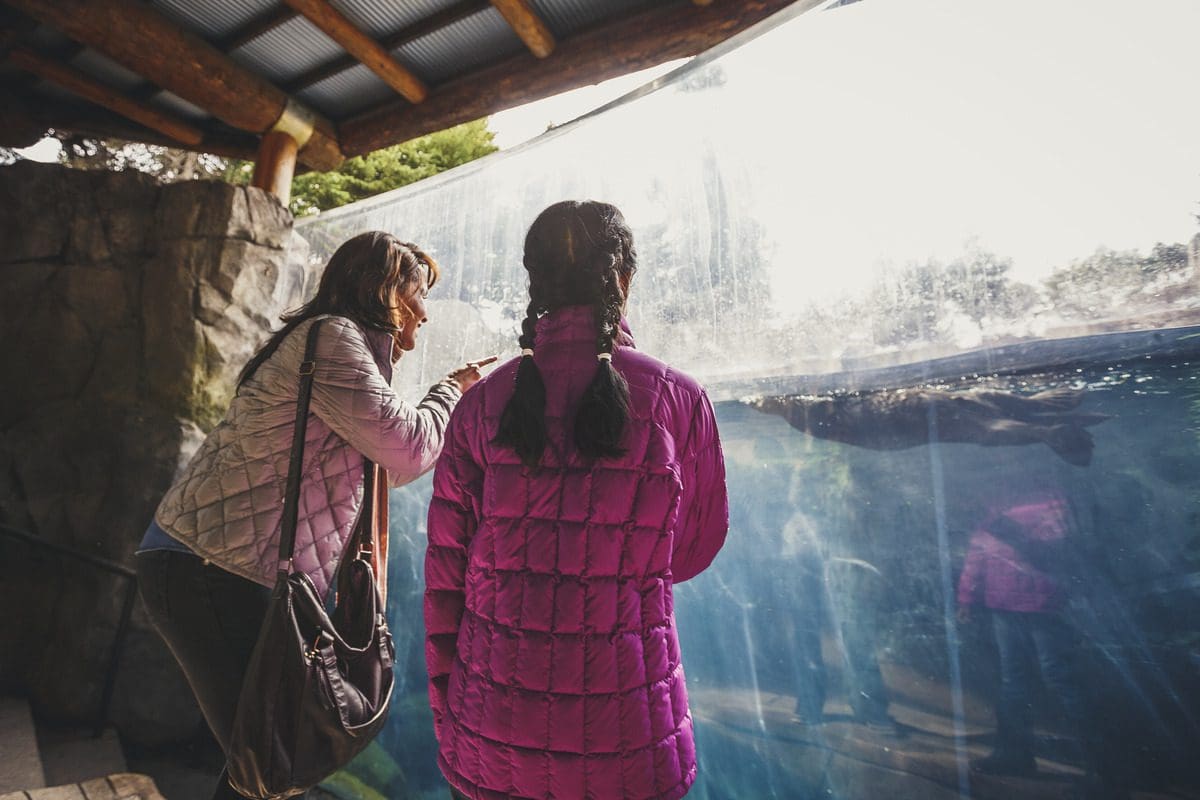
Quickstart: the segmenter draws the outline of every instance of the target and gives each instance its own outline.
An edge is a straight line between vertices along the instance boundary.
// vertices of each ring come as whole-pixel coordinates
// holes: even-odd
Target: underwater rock
[[[1056,388],[1031,395],[995,390],[950,391],[926,389],[894,389],[824,397],[801,396],[761,397],[748,403],[761,411],[784,417],[792,427],[816,437],[877,450],[904,449],[928,444],[932,441],[970,443],[992,446],[1044,443],[1069,464],[1086,467],[1092,459],[1093,441],[1086,427],[1108,420],[1109,415],[1076,410],[1083,400],[1083,390]]]

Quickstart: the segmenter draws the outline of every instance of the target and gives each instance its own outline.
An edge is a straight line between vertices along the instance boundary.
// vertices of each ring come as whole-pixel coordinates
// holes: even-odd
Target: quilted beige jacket
[[[319,335],[303,465],[294,565],[309,576],[323,596],[327,591],[363,500],[364,455],[386,469],[393,486],[410,482],[431,469],[442,450],[444,434],[451,412],[462,394],[449,380],[436,384],[416,407],[398,398],[391,387],[391,338],[386,332],[368,331],[345,317],[327,316]],[[298,372],[311,322],[301,323],[241,387],[221,423],[212,430],[158,507],[155,519],[164,531],[219,567],[264,585],[273,586],[276,574],[282,511],[298,392]]]

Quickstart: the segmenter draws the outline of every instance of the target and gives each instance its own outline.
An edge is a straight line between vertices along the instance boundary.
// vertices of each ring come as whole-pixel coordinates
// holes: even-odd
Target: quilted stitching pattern
[[[322,595],[327,591],[363,500],[363,455],[385,467],[394,486],[407,483],[432,468],[442,448],[445,427],[461,393],[450,382],[437,383],[416,407],[399,399],[391,389],[390,336],[365,330],[344,317],[327,317],[319,336],[301,485],[294,566],[309,575]],[[274,584],[284,495],[296,409],[299,370],[310,322],[300,324],[239,391],[222,422],[210,433],[158,507],[156,519],[164,530],[224,569],[268,586]]]
[[[453,785],[469,797],[634,800],[682,797],[695,779],[697,759],[672,604],[672,586],[706,568],[724,542],[728,521],[723,459],[711,404],[696,381],[639,352],[625,332],[613,362],[631,385],[632,415],[625,433],[626,456],[587,463],[570,446],[573,412],[596,367],[591,309],[568,307],[539,321],[535,357],[546,381],[549,444],[540,469],[526,470],[512,451],[491,444],[511,391],[518,361],[507,362],[469,392],[451,420],[446,449],[435,472],[426,563],[426,653],[441,769]]]

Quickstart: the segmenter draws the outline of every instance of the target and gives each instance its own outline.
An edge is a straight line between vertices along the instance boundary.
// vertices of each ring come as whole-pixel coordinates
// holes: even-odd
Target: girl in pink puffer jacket
[[[456,791],[474,800],[508,798],[672,799],[684,796],[696,778],[696,753],[673,610],[672,586],[705,570],[724,542],[728,517],[723,458],[711,404],[697,381],[636,350],[622,314],[637,261],[630,230],[617,209],[605,203],[563,201],[543,211],[527,234],[524,259],[531,297],[520,339],[523,356],[504,365],[466,394],[451,419],[435,474],[426,563],[426,654],[441,769]]]

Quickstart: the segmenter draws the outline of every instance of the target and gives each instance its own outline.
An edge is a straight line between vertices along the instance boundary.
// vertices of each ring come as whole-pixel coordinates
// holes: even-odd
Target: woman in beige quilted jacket
[[[320,593],[326,594],[363,502],[365,457],[383,469],[393,486],[412,481],[435,466],[450,414],[464,391],[480,379],[479,362],[468,364],[434,385],[415,407],[398,398],[391,386],[393,363],[414,347],[418,328],[426,321],[425,298],[438,277],[438,264],[417,247],[380,231],[350,238],[329,259],[314,300],[283,318],[284,325],[246,365],[227,415],[211,432],[161,502],[136,556],[140,590],[150,618],[178,661],[218,742],[226,753],[243,676],[265,614],[276,572],[282,509],[296,409],[299,370],[309,327],[320,318],[293,564],[310,577]],[[238,798],[223,775],[213,798]]]

